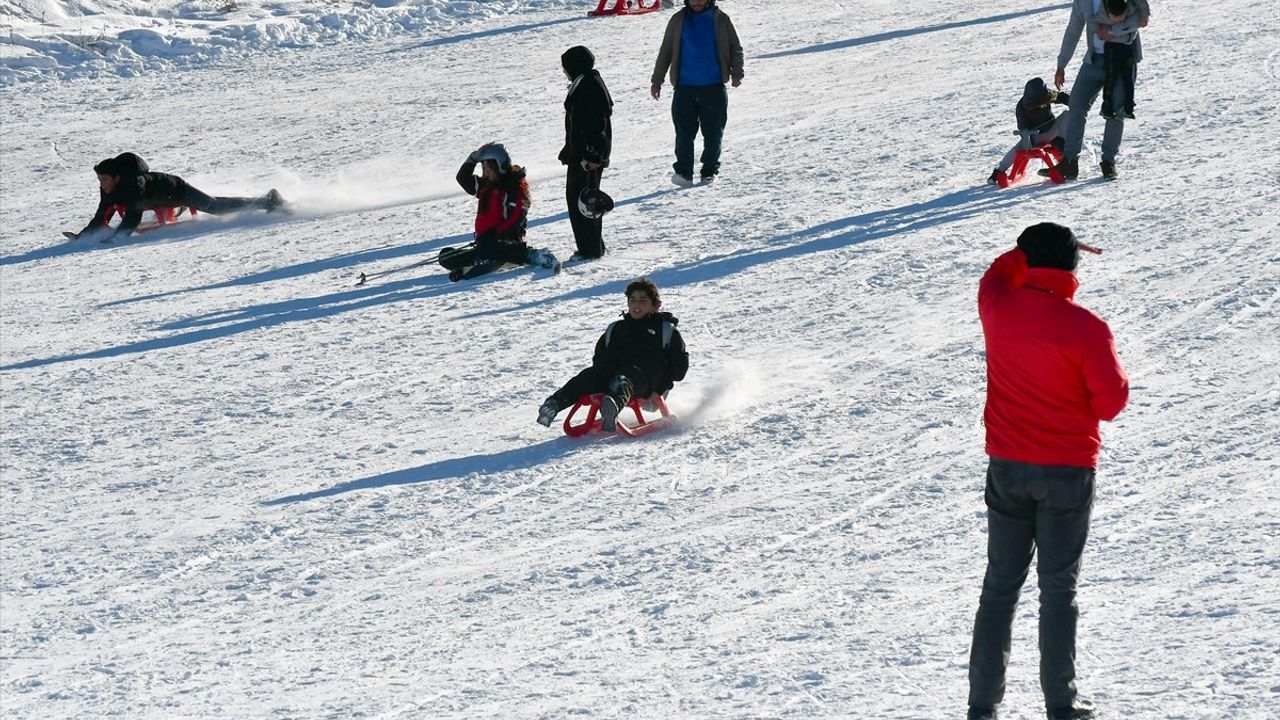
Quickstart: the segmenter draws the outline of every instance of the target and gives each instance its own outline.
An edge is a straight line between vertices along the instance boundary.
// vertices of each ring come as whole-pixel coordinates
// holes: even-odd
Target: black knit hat
[[[1070,228],[1050,222],[1044,222],[1027,227],[1017,239],[1017,245],[1026,255],[1029,267],[1038,267],[1053,268],[1071,271],[1076,269],[1078,261],[1078,243]]]

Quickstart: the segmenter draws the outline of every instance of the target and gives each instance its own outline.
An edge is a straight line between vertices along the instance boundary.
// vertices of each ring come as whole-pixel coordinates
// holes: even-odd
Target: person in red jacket
[[[1076,586],[1093,503],[1095,474],[1101,444],[1099,421],[1114,419],[1127,404],[1129,383],[1115,351],[1113,337],[1106,322],[1072,300],[1079,284],[1075,275],[1080,245],[1070,229],[1051,222],[1028,226],[1018,238],[1017,247],[998,257],[979,283],[978,304],[987,356],[986,450],[989,456],[985,493],[988,510],[988,562],[974,628],[969,670],[969,720],[993,720],[1003,698],[1014,611],[1033,556],[1038,554],[1040,680],[1050,720],[1094,718],[1093,703],[1078,698],[1075,680]]]
[[[474,244],[464,248],[442,248],[437,263],[450,271],[449,280],[454,281],[476,277],[509,265],[537,265],[559,271],[562,264],[547,248],[532,250],[525,243],[528,209],[532,202],[524,167],[513,164],[504,146],[498,143],[487,143],[470,154],[457,173],[456,180],[467,193],[478,198],[477,213],[474,226]],[[473,174],[477,165],[481,165],[481,176]]]

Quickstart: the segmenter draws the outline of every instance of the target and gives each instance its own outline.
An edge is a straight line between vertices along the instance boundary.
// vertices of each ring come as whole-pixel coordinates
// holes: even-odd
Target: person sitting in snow
[[[1050,142],[1061,152],[1064,146],[1062,135],[1070,114],[1054,115],[1051,104],[1069,105],[1069,98],[1067,93],[1049,88],[1041,78],[1036,77],[1026,83],[1022,97],[1014,107],[1020,141],[1007,152],[987,180],[988,184],[998,184],[999,178],[1009,171],[1019,150],[1026,150]]]
[[[618,412],[634,398],[668,393],[675,383],[684,379],[688,368],[688,355],[682,338],[676,327],[678,319],[669,313],[660,311],[661,301],[657,286],[646,277],[630,282],[626,289],[628,308],[621,319],[610,324],[596,344],[591,365],[581,371],[545,400],[539,409],[537,422],[549,427],[558,413],[571,406],[583,395],[602,393],[600,416],[603,431],[615,431]]]
[[[139,225],[144,211],[172,207],[189,207],[198,211],[217,215],[252,208],[262,209],[270,212],[282,206],[284,202],[278,191],[273,188],[260,198],[230,197],[212,197],[192,186],[179,176],[151,171],[144,160],[132,152],[125,152],[115,157],[104,160],[93,166],[100,185],[100,202],[91,221],[79,232],[63,232],[64,236],[71,240],[99,236],[102,242],[128,237]],[[125,206],[124,216],[119,226],[113,229],[108,225],[111,209],[117,205]]]
[[[504,146],[498,143],[487,143],[470,154],[457,173],[456,180],[466,192],[478,198],[478,208],[474,228],[474,242],[472,246],[457,249],[445,248],[440,252],[439,264],[450,271],[449,279],[454,282],[496,270],[506,263],[518,265],[531,264],[558,270],[561,262],[547,249],[530,250],[524,241],[528,209],[532,202],[524,167],[513,164]],[[476,164],[482,164],[480,177],[473,174]]]

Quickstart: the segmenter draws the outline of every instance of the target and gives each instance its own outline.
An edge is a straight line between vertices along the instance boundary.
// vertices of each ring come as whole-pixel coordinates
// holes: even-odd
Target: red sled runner
[[[1025,174],[1028,163],[1033,159],[1042,161],[1048,170],[1048,177],[1055,184],[1062,184],[1065,180],[1056,167],[1062,158],[1062,153],[1056,148],[1048,144],[1043,144],[1027,150],[1018,150],[1012,165],[1007,173],[998,174],[996,178],[999,188],[1006,188],[1020,181]]]
[[[631,437],[639,437],[671,424],[676,419],[669,411],[661,394],[656,394],[647,399],[632,398],[627,405],[633,412],[638,424],[629,426],[622,422],[620,413],[617,425],[617,431]],[[571,437],[579,437],[589,433],[602,430],[602,424],[598,417],[600,403],[604,395],[596,393],[580,397],[564,420],[563,427],[565,434]],[[643,404],[647,400],[661,416],[646,422],[642,411]],[[575,425],[572,421],[578,409],[587,407],[586,419],[583,423]]]
[[[134,232],[144,232],[158,228],[171,223],[178,222],[178,218],[185,212],[189,214],[192,219],[198,214],[196,208],[183,206],[171,206],[167,207],[159,207],[149,211],[153,213],[155,218],[154,222],[141,224],[136,228]],[[127,206],[123,204],[117,204],[107,208],[103,216],[103,222],[109,225],[112,219],[118,215],[122,220],[127,212]]]
[[[635,15],[655,12],[661,8],[661,0],[651,0],[651,5],[646,5],[644,0],[600,0],[598,7],[594,10],[586,13],[590,16],[623,15]],[[615,3],[612,8],[605,8],[611,1]]]

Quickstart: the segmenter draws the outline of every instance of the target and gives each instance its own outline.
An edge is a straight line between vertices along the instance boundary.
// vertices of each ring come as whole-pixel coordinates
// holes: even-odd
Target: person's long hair
[[[500,174],[494,185],[508,193],[518,192],[526,209],[532,205],[532,198],[524,167],[512,163],[508,172]],[[482,185],[485,183],[482,175]]]

